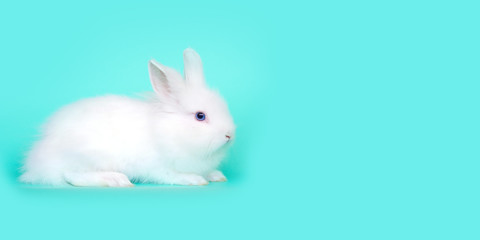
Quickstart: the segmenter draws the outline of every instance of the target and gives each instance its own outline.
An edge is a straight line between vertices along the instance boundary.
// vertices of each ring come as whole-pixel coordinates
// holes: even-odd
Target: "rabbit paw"
[[[102,178],[104,186],[111,187],[130,187],[134,186],[130,181],[127,176],[121,173],[115,172],[107,172],[102,175]]]
[[[227,181],[227,180],[223,173],[217,170],[215,170],[208,174],[207,177],[206,177],[208,181],[215,182],[223,182]]]
[[[178,184],[185,185],[207,185],[208,183],[208,181],[203,177],[199,175],[193,174],[182,174],[178,182]]]
[[[84,173],[69,173],[65,174],[65,180],[69,183],[74,186],[89,187],[130,187],[134,186],[129,180],[125,174],[117,172],[88,172]]]

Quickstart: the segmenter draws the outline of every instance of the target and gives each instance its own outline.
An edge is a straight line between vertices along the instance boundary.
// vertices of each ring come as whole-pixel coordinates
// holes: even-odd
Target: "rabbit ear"
[[[200,57],[196,51],[190,48],[188,48],[184,50],[184,71],[185,79],[188,85],[195,86],[204,86],[205,84],[203,69],[203,65]]]
[[[157,61],[153,59],[149,61],[149,68],[150,80],[153,88],[156,93],[162,97],[172,98],[181,86],[182,82],[182,78],[180,74],[176,71],[157,62]]]

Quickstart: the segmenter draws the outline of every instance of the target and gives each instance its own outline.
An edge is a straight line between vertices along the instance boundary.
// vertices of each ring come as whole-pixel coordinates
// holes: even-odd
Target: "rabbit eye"
[[[197,120],[200,121],[201,121],[205,120],[206,116],[205,113],[201,112],[197,112],[195,115]]]

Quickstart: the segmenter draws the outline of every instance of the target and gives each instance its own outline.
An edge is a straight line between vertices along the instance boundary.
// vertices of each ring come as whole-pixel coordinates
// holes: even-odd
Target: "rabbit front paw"
[[[206,177],[208,181],[215,182],[223,182],[227,181],[227,180],[223,173],[217,170],[215,170],[208,174],[207,177]]]
[[[177,184],[184,185],[207,185],[208,183],[208,181],[203,177],[199,175],[193,174],[181,174],[178,179]]]

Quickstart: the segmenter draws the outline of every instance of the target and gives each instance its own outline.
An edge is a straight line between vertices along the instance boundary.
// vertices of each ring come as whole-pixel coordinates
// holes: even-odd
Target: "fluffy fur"
[[[132,185],[131,180],[163,184],[204,185],[211,181],[226,181],[225,176],[216,169],[224,156],[234,137],[234,124],[226,104],[219,94],[207,88],[204,80],[202,63],[198,54],[192,49],[186,49],[184,53],[185,79],[176,71],[153,60],[149,62],[150,79],[155,93],[153,99],[141,100],[118,96],[106,96],[80,100],[61,109],[51,117],[44,126],[41,139],[34,144],[26,159],[20,179],[22,182],[57,185],[126,187]],[[206,114],[205,121],[198,121],[195,117],[195,113],[200,111]]]

